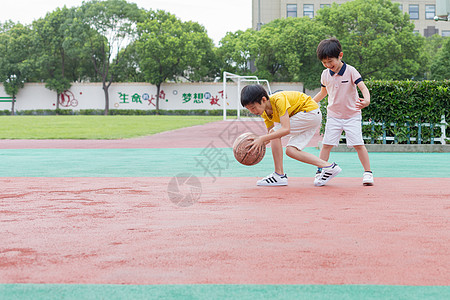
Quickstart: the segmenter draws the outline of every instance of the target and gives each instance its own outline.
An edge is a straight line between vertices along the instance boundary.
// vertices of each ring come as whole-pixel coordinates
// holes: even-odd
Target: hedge
[[[363,134],[367,139],[369,143],[435,143],[433,137],[436,138],[441,136],[442,115],[448,124],[450,121],[450,80],[443,81],[365,81],[371,95],[371,104],[362,110],[362,120],[371,124],[363,125]],[[321,108],[324,116],[324,122],[326,120],[326,107],[327,103],[326,99],[322,101]],[[450,136],[450,130],[448,125],[445,133],[447,138]],[[392,137],[392,140],[383,140],[383,136],[388,137]],[[325,130],[323,121],[321,132]],[[410,140],[410,137],[417,140]],[[432,125],[428,127],[427,123]]]

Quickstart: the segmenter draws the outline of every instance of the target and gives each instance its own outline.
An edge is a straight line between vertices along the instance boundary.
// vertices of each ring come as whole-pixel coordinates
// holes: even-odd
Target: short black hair
[[[342,47],[338,39],[337,39],[333,37],[333,38],[322,40],[319,44],[317,48],[317,56],[320,61],[327,58],[338,58],[340,53],[342,52]]]
[[[269,97],[267,91],[265,90],[263,86],[258,84],[253,84],[255,85],[248,85],[243,88],[241,92],[241,103],[243,107],[245,107],[250,104],[257,102],[261,105],[262,98],[265,97],[268,101]]]

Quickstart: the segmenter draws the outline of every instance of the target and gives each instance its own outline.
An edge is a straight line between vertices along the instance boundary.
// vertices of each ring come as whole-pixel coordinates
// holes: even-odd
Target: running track
[[[285,158],[285,168],[289,178],[289,187],[258,188],[254,181],[272,171],[270,148],[263,162],[250,168],[236,163],[229,148],[237,134],[247,131],[263,132],[262,122],[213,122],[212,123],[136,139],[110,141],[0,140],[0,235],[0,299],[97,299],[182,298],[201,299],[222,298],[237,299],[273,298],[292,299],[304,298],[325,299],[444,299],[450,296],[450,180],[447,169],[450,155],[445,153],[370,153],[376,184],[372,187],[362,187],[361,182],[362,169],[355,153],[332,153],[332,159],[340,164],[344,171],[327,186],[318,188],[311,183],[316,168]],[[173,186],[191,175],[198,180],[189,185]],[[307,151],[318,155],[316,136]],[[174,197],[190,195],[195,187],[191,201]]]

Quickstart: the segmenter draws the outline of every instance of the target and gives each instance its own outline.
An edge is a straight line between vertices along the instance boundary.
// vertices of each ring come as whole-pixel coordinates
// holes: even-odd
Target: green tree
[[[281,40],[280,36],[283,30],[283,24],[289,20],[287,19],[277,19],[262,27],[260,31],[257,31],[252,34],[252,38],[249,47],[252,61],[253,61],[256,69],[255,74],[256,76],[272,81],[289,80],[292,78],[285,72],[282,76],[282,72],[287,70],[287,69],[281,56]]]
[[[96,0],[92,0],[89,2],[84,2],[79,11],[79,20],[84,26],[80,26],[82,35],[86,42],[86,50],[89,51],[95,71],[100,76],[105,97],[105,115],[109,114],[109,95],[108,91],[110,86],[115,80],[112,65],[120,63],[121,59],[125,55],[126,51],[122,51],[136,38],[136,25],[143,17],[143,10],[138,8],[136,4],[132,3],[128,3],[124,0],[108,0],[104,1]]]
[[[228,32],[225,36],[219,43],[219,47],[216,54],[222,63],[221,70],[241,75],[247,75],[251,73],[250,62],[252,58],[251,48],[254,43],[254,36],[256,32],[252,28],[245,31]]]
[[[319,10],[316,17],[317,21],[322,23],[332,29],[330,33],[339,39],[343,47],[344,59],[357,68],[363,77],[369,77],[377,79],[404,79],[416,77],[420,71],[422,55],[421,50],[424,42],[424,38],[413,33],[414,26],[411,22],[408,15],[402,13],[397,5],[388,0],[355,0],[339,5],[335,3],[330,7]]]
[[[37,20],[33,22],[33,30],[35,34],[33,58],[39,78],[45,82],[47,88],[56,92],[56,110],[59,110],[60,95],[71,87],[73,81],[77,80],[76,63],[79,59],[79,53],[69,46],[66,40],[70,32],[70,21],[73,17],[73,9],[64,8],[58,8],[51,13],[47,13],[46,17]]]
[[[213,51],[213,42],[207,35],[203,27],[191,22],[184,23],[173,15],[161,10],[154,12],[149,12],[146,21],[138,24],[138,31],[139,37],[135,44],[137,54],[139,61],[139,68],[143,74],[146,81],[157,86],[156,100],[156,111],[159,112],[159,96],[162,83],[168,80],[175,80],[179,77],[184,77],[190,80],[206,78],[214,76],[214,72],[205,67],[206,59],[212,59]]]
[[[317,46],[322,39],[326,38],[329,31],[327,27],[314,19],[306,18],[287,18],[285,22],[280,24],[283,29],[279,37],[279,46],[280,56],[285,68],[290,75],[291,80],[302,82],[304,87],[308,89],[316,88],[320,86],[320,75],[323,69],[321,62],[317,58],[316,52]]]
[[[443,80],[445,79],[450,80],[450,70],[449,66],[450,58],[450,37],[446,37],[444,42],[441,48],[437,52],[436,56],[431,65],[431,75],[432,79],[437,80]]]
[[[27,76],[30,72],[30,62],[27,60],[29,56],[30,52],[29,42],[31,38],[31,30],[27,27],[19,23],[15,24],[8,22],[1,25],[0,38],[0,78],[5,90],[5,92],[13,98],[11,108],[11,115],[15,115],[15,99],[20,89],[24,86],[24,82],[27,81]]]

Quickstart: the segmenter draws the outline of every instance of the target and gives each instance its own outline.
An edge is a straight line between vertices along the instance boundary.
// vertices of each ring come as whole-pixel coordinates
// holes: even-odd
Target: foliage
[[[449,66],[450,58],[450,37],[446,37],[444,42],[441,48],[437,50],[436,58],[433,62],[431,66],[431,78],[434,79],[439,80],[450,79],[450,70]]]
[[[137,54],[139,68],[143,74],[144,80],[157,86],[156,111],[159,112],[159,97],[160,87],[162,83],[168,80],[175,80],[179,77],[184,77],[193,80],[198,80],[215,74],[210,73],[208,66],[213,52],[213,42],[207,35],[204,27],[192,22],[183,22],[171,14],[164,11],[159,10],[155,12],[149,12],[145,21],[137,24],[139,37],[134,46]]]
[[[424,44],[424,38],[413,33],[414,26],[408,15],[401,12],[397,5],[389,0],[355,0],[339,5],[335,3],[330,7],[319,10],[316,17],[317,21],[332,29],[330,33],[339,39],[343,47],[344,60],[355,67],[364,78],[381,79],[411,79],[420,74],[420,64],[426,64],[426,57],[421,50]]]
[[[235,32],[228,32],[225,36],[219,43],[220,46],[217,51],[217,55],[222,64],[222,71],[225,71],[242,75],[247,75],[252,73],[250,62],[252,58],[251,49],[251,45],[257,32],[251,29],[245,31],[239,30]]]
[[[89,2],[84,2],[78,11],[82,26],[78,27],[82,29],[80,33],[87,42],[85,46],[90,53],[95,71],[101,78],[102,83],[105,96],[105,116],[109,111],[109,96],[108,89],[114,80],[115,74],[110,71],[114,60],[117,65],[124,53],[123,49],[136,38],[136,23],[143,20],[143,15],[141,10],[133,3],[129,3],[124,0],[108,0],[104,1],[96,0],[92,0]]]
[[[70,89],[71,83],[77,80],[74,69],[78,60],[77,52],[65,47],[67,25],[67,21],[72,17],[72,11],[64,7],[47,14],[45,18],[39,19],[33,22],[33,30],[34,34],[33,38],[34,50],[32,54],[32,59],[36,74],[42,80],[46,82],[46,87],[51,90],[55,91],[57,95],[56,109],[59,109],[59,95],[66,90]]]
[[[30,39],[30,29],[19,23],[15,24],[8,22],[1,26],[2,28],[0,34],[0,79],[3,84],[6,93],[14,99],[19,91],[24,85],[24,83],[30,73],[30,64],[28,60],[30,48],[27,46]],[[14,105],[15,101],[12,101],[11,114],[14,114]]]
[[[317,46],[321,40],[327,37],[328,29],[316,20],[307,18],[288,18],[280,24],[282,29],[279,38],[278,46],[280,50],[280,56],[284,63],[284,67],[291,75],[294,81],[302,82],[305,88],[312,89],[320,86],[320,75],[323,69],[321,62],[317,59],[316,52]]]

